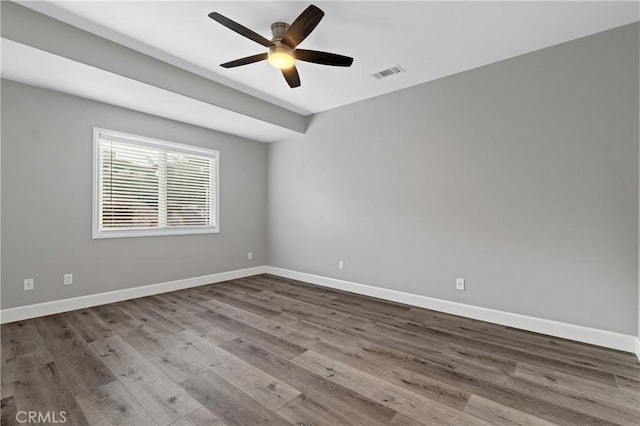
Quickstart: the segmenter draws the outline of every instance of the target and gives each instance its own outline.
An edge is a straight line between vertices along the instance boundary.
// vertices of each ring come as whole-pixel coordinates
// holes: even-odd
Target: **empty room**
[[[1,425],[422,425],[445,426],[486,425],[640,425],[639,133],[640,3],[636,1],[319,1],[1,1],[0,244]]]

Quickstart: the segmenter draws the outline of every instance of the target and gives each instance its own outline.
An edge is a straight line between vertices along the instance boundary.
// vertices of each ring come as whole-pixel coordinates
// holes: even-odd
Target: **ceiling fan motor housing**
[[[269,47],[269,56],[270,56],[276,53],[281,53],[286,54],[293,57],[293,49],[282,42],[283,37],[289,28],[289,24],[282,22],[275,22],[271,26],[273,37],[271,41],[271,45]]]

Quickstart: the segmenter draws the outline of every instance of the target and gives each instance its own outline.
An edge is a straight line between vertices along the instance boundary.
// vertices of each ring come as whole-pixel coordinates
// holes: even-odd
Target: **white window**
[[[93,238],[103,238],[208,233],[219,232],[219,222],[218,207],[219,203],[218,186],[219,151],[169,142],[102,129],[94,128],[94,169]]]

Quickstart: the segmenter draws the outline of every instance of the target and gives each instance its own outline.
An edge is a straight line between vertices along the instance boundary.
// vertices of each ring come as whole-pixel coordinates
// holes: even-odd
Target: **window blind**
[[[217,156],[207,152],[198,153],[196,147],[181,150],[168,143],[129,140],[125,137],[100,133],[96,141],[97,157],[97,233],[103,236],[125,236],[133,231],[147,231],[147,235],[156,231],[164,230],[168,231],[217,229],[216,195]]]

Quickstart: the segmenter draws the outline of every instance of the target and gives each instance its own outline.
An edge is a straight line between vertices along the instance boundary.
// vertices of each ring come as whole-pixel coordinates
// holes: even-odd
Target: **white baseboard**
[[[0,323],[6,323],[79,309],[143,297],[214,283],[261,274],[265,272],[265,266],[259,266],[250,268],[219,273],[196,277],[149,285],[71,298],[0,310]]]
[[[635,336],[581,326],[491,309],[449,301],[382,288],[300,272],[269,266],[265,266],[265,272],[274,275],[289,278],[335,289],[342,290],[428,309],[503,325],[525,330],[572,340],[624,351],[634,353],[640,358],[640,344]]]
[[[635,353],[640,361],[640,340],[634,336],[501,311],[408,293],[362,284],[269,266],[260,266],[250,268],[137,287],[47,302],[0,310],[0,323],[6,323],[137,298],[266,273],[323,286],[447,313],[549,335],[624,351]]]

